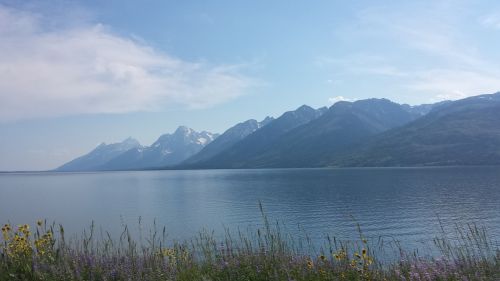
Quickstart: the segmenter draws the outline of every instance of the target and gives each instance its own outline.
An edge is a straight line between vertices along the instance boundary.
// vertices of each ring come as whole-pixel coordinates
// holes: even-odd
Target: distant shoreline
[[[175,171],[220,170],[282,170],[305,169],[379,169],[424,169],[447,168],[475,168],[488,167],[492,168],[496,167],[500,167],[500,165],[440,165],[432,166],[427,166],[341,166],[319,167],[281,167],[259,168],[205,168],[193,169],[171,168],[160,168],[142,169],[120,170],[101,170],[79,171],[59,171],[55,170],[35,171],[0,171],[0,174],[23,174],[46,173],[59,173],[63,174],[76,173],[89,173],[112,172],[132,172],[155,171]]]

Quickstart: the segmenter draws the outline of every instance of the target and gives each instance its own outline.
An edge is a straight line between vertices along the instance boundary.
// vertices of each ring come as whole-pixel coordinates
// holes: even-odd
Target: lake
[[[256,228],[263,224],[258,202],[262,202],[269,219],[283,222],[288,232],[299,236],[307,233],[314,241],[322,239],[328,234],[343,239],[353,239],[357,238],[356,223],[360,224],[365,235],[374,239],[378,237],[399,241],[407,248],[418,248],[420,243],[426,243],[440,232],[440,224],[447,230],[457,224],[474,222],[487,228],[490,234],[496,241],[500,240],[500,167],[448,167],[444,168],[391,168],[223,170],[160,171],[74,173],[14,173],[0,174],[0,223],[32,223],[41,218],[63,224],[69,233],[78,233],[93,222],[115,235],[121,231],[123,223],[136,227],[140,216],[144,228],[150,228],[155,218],[157,225],[166,226],[169,237],[177,239],[191,238],[203,228],[222,233],[225,227],[232,229]]]

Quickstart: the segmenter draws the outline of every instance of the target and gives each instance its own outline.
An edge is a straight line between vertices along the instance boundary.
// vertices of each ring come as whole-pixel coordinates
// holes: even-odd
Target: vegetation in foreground
[[[192,240],[167,244],[165,231],[152,230],[142,244],[134,241],[126,226],[119,240],[113,240],[110,236],[97,238],[93,227],[83,233],[81,239],[66,240],[62,226],[48,225],[43,221],[38,221],[35,226],[23,225],[15,227],[7,224],[2,227],[3,238],[0,253],[0,280],[197,280],[388,280],[496,280],[500,280],[500,249],[488,240],[485,230],[472,225],[457,228],[457,238],[435,238],[434,244],[440,253],[440,258],[421,258],[414,254],[405,254],[401,251],[401,258],[397,262],[383,263],[376,258],[377,252],[363,236],[361,231],[359,241],[345,243],[326,237],[324,246],[314,254],[306,254],[307,239],[297,240],[285,235],[278,224],[271,226],[264,216],[264,228],[243,234],[239,231],[235,238],[228,231],[223,239],[216,239],[213,233],[201,232]]]

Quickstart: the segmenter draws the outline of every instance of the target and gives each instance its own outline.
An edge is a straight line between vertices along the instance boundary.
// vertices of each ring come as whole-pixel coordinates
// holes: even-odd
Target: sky
[[[106,1],[11,1],[0,0],[0,171],[41,170],[52,169],[95,148],[101,142],[119,142],[130,136],[149,146],[162,134],[172,132],[180,125],[220,133],[237,123],[249,119],[261,120],[267,116],[276,116],[305,104],[315,107],[329,106],[339,100],[351,101],[368,98],[387,98],[396,102],[415,105],[500,91],[500,2],[463,0],[443,1],[233,1],[149,1],[110,0]]]

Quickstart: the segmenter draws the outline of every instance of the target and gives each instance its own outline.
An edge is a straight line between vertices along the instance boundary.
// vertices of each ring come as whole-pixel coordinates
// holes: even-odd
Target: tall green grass
[[[66,239],[63,226],[39,222],[29,231],[25,225],[15,229],[9,225],[4,225],[0,261],[0,280],[184,280],[188,281],[211,280],[406,280],[500,280],[500,249],[489,238],[485,229],[473,224],[457,226],[453,233],[444,232],[431,243],[437,252],[433,257],[421,257],[415,252],[407,252],[397,247],[397,257],[391,262],[383,262],[385,244],[380,241],[367,241],[358,227],[359,239],[355,241],[341,241],[327,236],[321,248],[315,248],[307,237],[299,238],[287,234],[279,223],[273,223],[263,214],[263,226],[252,231],[226,231],[222,238],[209,231],[200,231],[196,236],[184,241],[169,241],[165,228],[158,229],[155,223],[146,234],[140,234],[136,240],[126,225],[119,238],[113,239],[108,233],[99,231],[92,225],[77,238]]]

